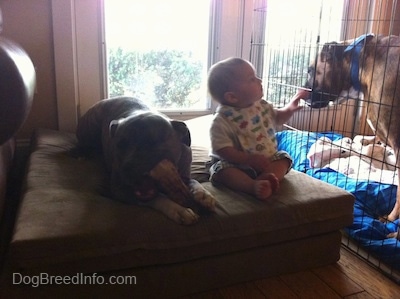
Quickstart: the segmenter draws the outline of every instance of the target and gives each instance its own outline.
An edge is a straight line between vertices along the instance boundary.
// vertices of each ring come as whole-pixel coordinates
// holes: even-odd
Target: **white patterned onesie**
[[[290,156],[285,152],[277,151],[277,143],[275,135],[275,113],[272,105],[264,100],[260,100],[247,108],[237,108],[224,105],[220,105],[214,118],[210,131],[213,162],[215,162],[210,169],[211,176],[220,170],[229,167],[236,167],[243,170],[254,178],[257,176],[255,170],[246,165],[236,165],[220,159],[217,153],[217,151],[225,147],[233,147],[239,150],[252,154],[262,154],[274,160],[287,158],[291,161]]]

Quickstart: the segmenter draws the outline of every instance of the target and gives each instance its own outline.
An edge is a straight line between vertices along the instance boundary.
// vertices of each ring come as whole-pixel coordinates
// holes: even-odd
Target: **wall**
[[[57,109],[55,83],[54,62],[52,32],[51,9],[51,0],[0,0],[0,5],[3,16],[3,29],[2,36],[10,39],[20,44],[30,56],[36,69],[37,75],[37,91],[34,97],[32,108],[27,120],[16,137],[23,139],[29,138],[32,132],[36,128],[43,127],[53,129],[57,129]]]

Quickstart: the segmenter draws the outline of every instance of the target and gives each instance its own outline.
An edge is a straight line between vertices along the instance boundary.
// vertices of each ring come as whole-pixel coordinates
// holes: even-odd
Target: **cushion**
[[[76,144],[75,134],[43,129],[37,131],[33,139],[32,150],[28,166],[24,192],[10,248],[10,264],[24,273],[37,273],[45,271],[49,273],[81,273],[108,271],[118,269],[172,264],[210,256],[215,256],[296,240],[300,240],[338,230],[352,223],[353,197],[347,192],[294,170],[290,171],[282,182],[280,190],[266,202],[261,202],[250,196],[220,187],[216,188],[209,183],[206,165],[208,158],[208,147],[200,145],[201,139],[193,138],[193,160],[192,173],[216,198],[218,203],[215,213],[201,215],[199,223],[191,226],[182,226],[176,224],[158,212],[149,208],[117,202],[108,197],[104,190],[107,183],[102,162],[96,158],[87,160],[74,158],[69,152]]]

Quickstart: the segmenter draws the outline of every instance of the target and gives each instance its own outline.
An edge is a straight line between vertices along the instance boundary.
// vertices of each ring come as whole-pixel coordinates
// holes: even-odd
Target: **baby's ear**
[[[224,97],[225,103],[226,103],[230,105],[233,105],[237,103],[237,99],[234,93],[235,92],[226,92],[224,93]]]

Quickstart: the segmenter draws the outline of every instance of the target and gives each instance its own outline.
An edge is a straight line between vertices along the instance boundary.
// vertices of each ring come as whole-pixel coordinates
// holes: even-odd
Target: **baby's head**
[[[262,96],[262,88],[261,79],[256,77],[253,65],[248,61],[241,58],[228,58],[213,65],[210,69],[208,75],[208,89],[210,94],[214,100],[221,104],[235,106],[236,102],[231,102],[230,95],[236,92],[235,96],[238,95],[237,91],[241,87],[241,83],[246,80],[250,80],[253,76],[257,82],[258,86],[254,86],[250,87],[258,94],[261,89],[260,99]]]

